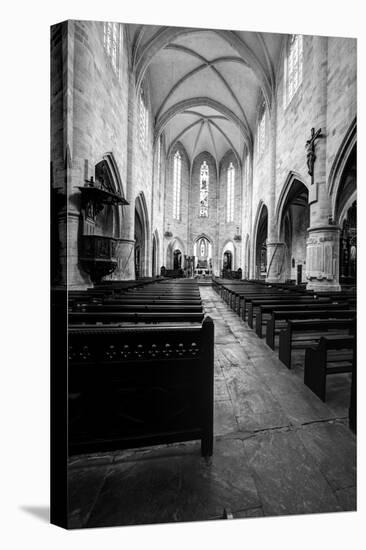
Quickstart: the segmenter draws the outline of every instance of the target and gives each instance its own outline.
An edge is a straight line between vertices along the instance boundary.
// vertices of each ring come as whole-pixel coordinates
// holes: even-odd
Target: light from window
[[[300,85],[302,81],[303,48],[303,39],[302,35],[291,35],[288,47],[285,70],[286,77],[285,96],[285,107],[289,104]]]
[[[122,47],[122,33],[121,24],[117,23],[109,22],[104,22],[104,26],[103,41],[105,50],[109,58],[110,58],[113,69],[116,75],[119,76],[120,70],[120,63]]]
[[[234,221],[234,187],[235,173],[235,169],[232,163],[230,163],[227,173],[227,222],[231,222]]]
[[[143,89],[140,93],[139,106],[139,139],[141,146],[145,151],[147,146],[148,126],[148,111],[145,104]]]
[[[209,170],[206,161],[204,161],[201,166],[200,173],[200,217],[208,217],[208,197],[209,175]]]
[[[265,135],[266,125],[265,110],[263,110],[262,115],[259,121],[257,135],[257,145],[258,155],[259,155],[263,154],[265,147]]]
[[[174,155],[173,172],[173,218],[179,220],[180,218],[180,206],[181,184],[181,156],[178,150]]]

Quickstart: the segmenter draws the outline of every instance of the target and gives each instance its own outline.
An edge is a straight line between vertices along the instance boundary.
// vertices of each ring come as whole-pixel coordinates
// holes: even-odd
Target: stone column
[[[123,206],[121,234],[117,248],[118,268],[118,278],[122,280],[128,280],[135,279],[134,244],[135,246],[134,234],[135,212],[135,194],[133,174],[133,170],[134,132],[136,119],[135,106],[135,97],[134,74],[130,75],[128,94],[128,122],[127,145],[127,170],[126,193],[126,199],[130,205]]]
[[[329,225],[313,227],[308,230],[307,249],[306,272],[306,277],[308,281],[307,288],[316,292],[329,291],[340,291],[340,286],[338,281],[339,261],[339,247],[340,227]]]
[[[267,242],[267,273],[266,282],[284,282],[285,278],[284,266],[285,254],[285,243],[281,242]]]
[[[328,41],[327,37],[313,37],[313,100],[314,110],[312,118],[309,122],[309,138],[311,127],[321,130],[321,134],[315,145],[315,160],[309,193],[310,215],[310,225],[308,232],[305,275],[308,281],[307,288],[318,292],[327,291],[340,291],[339,278],[339,242],[340,230],[338,226],[329,224],[330,202],[326,189],[326,156],[327,132],[327,73]]]
[[[284,268],[284,243],[280,242],[278,238],[279,230],[275,216],[276,186],[276,135],[277,113],[276,97],[273,93],[272,102],[272,108],[269,114],[269,119],[270,133],[269,137],[270,157],[270,186],[267,195],[268,217],[267,248],[267,269],[266,282],[283,282],[285,277]]]

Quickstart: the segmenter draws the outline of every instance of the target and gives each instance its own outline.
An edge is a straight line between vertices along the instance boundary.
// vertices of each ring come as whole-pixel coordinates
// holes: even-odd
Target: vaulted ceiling
[[[178,140],[184,145],[191,161],[202,151],[209,151],[218,163],[228,149],[232,149],[240,161],[243,157],[245,148],[252,149],[258,110],[263,101],[270,106],[275,85],[275,72],[280,55],[284,35],[265,33],[194,29],[137,25],[128,25],[132,46],[132,63],[135,70],[137,86],[141,85],[145,76],[149,77],[152,108],[155,120],[155,139],[164,131],[168,151]]]

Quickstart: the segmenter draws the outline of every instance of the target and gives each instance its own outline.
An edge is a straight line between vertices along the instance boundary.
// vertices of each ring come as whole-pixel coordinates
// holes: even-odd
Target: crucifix
[[[306,141],[306,147],[305,145],[307,158],[308,173],[312,179],[311,183],[313,183],[314,169],[314,165],[316,157],[315,152],[315,141],[321,137],[321,128],[315,132],[315,128],[311,128],[311,135],[310,139]]]

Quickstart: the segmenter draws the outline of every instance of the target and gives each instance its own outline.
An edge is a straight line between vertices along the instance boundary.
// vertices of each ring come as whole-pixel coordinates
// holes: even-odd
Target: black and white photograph
[[[232,519],[356,510],[356,406],[357,124],[356,120],[357,40],[352,38],[166,26],[125,24],[120,22],[68,20],[51,28],[51,83],[52,273],[56,314],[67,296],[67,507],[64,527],[77,528]]]
[[[114,548],[142,549],[237,548],[300,550],[359,548],[364,520],[364,423],[362,321],[364,292],[363,223],[363,163],[364,33],[361,7],[356,1],[246,2],[235,0],[174,3],[167,0],[129,2],[88,0],[46,4],[16,0],[3,8],[2,59],[2,143],[3,147],[2,286],[3,293],[2,420],[1,547],[12,549],[32,547],[60,550]]]

